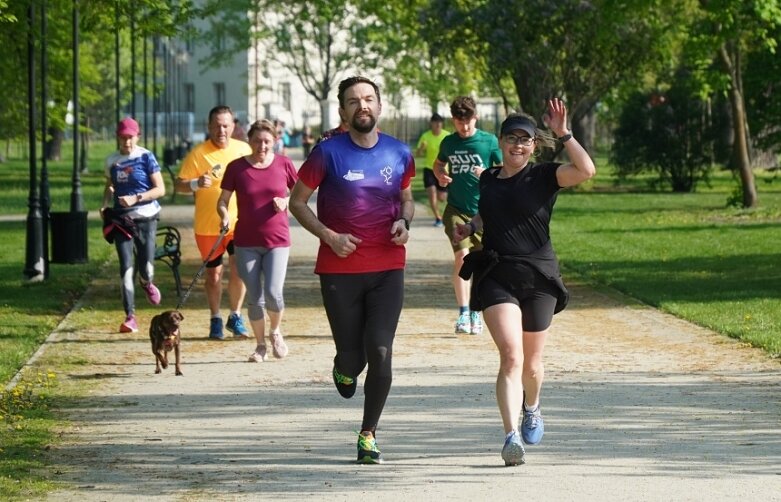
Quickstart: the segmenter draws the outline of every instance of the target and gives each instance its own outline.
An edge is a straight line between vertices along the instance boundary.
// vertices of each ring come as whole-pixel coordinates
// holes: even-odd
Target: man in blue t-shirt
[[[376,130],[381,108],[380,93],[376,84],[364,77],[351,77],[341,82],[339,88],[339,112],[349,131],[317,144],[299,171],[299,179],[293,189],[289,204],[290,210],[304,228],[321,239],[315,271],[320,277],[322,298],[336,347],[332,376],[338,392],[345,398],[351,398],[356,391],[358,375],[367,367],[363,419],[357,445],[358,462],[374,464],[383,461],[375,437],[377,425],[391,387],[392,375],[392,347],[403,301],[405,254],[404,245],[409,237],[409,224],[415,212],[410,180],[415,174],[414,159],[407,145]],[[316,188],[318,210],[316,215],[307,204]]]

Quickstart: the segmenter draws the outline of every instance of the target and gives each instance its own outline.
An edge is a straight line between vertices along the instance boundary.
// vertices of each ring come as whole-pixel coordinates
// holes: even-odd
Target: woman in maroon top
[[[277,136],[276,128],[269,120],[260,120],[251,125],[248,136],[252,154],[235,160],[228,165],[221,184],[222,192],[216,207],[225,227],[229,221],[228,202],[235,191],[237,199],[238,217],[235,229],[234,240],[237,270],[246,287],[249,319],[257,342],[256,350],[249,357],[250,362],[262,362],[266,359],[265,328],[264,311],[268,313],[273,355],[277,358],[285,357],[288,351],[280,330],[281,321],[284,308],[283,289],[289,254],[290,238],[287,208],[290,190],[298,179],[295,167],[289,158],[272,152]]]

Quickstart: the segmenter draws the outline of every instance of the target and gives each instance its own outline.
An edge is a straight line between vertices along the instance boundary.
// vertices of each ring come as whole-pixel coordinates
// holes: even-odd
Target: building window
[[[220,32],[217,27],[213,26],[212,33],[216,32],[216,36],[213,42],[213,47],[215,51],[221,52],[226,50],[227,46],[226,33]]]
[[[190,83],[184,83],[185,99],[185,112],[195,112],[195,95],[194,84]]]
[[[225,88],[225,84],[222,82],[218,82],[214,84],[215,97],[216,105],[225,105],[226,97]]]
[[[284,109],[289,111],[291,108],[292,97],[291,96],[291,86],[289,82],[284,82],[280,84],[281,101]]]

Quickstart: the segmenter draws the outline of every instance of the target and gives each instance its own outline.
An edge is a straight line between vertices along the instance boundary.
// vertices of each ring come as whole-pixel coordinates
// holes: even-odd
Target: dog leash
[[[206,258],[197,272],[189,286],[180,298],[176,307],[176,310],[180,310],[183,305],[189,296],[195,284],[200,278],[205,270],[206,266],[221,243],[228,231],[228,227],[222,227],[220,230],[220,234],[217,240],[209,252]]]

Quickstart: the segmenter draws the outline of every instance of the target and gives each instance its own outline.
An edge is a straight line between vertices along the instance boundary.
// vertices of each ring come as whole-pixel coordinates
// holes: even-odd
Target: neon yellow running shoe
[[[334,364],[332,374],[334,383],[340,395],[345,398],[351,398],[355,393],[357,386],[357,380],[341,373],[337,370],[336,362],[336,358],[334,358]]]
[[[376,440],[374,436],[371,432],[366,431],[358,434],[357,451],[357,463],[364,464],[379,464],[383,462],[381,452],[377,446]]]

